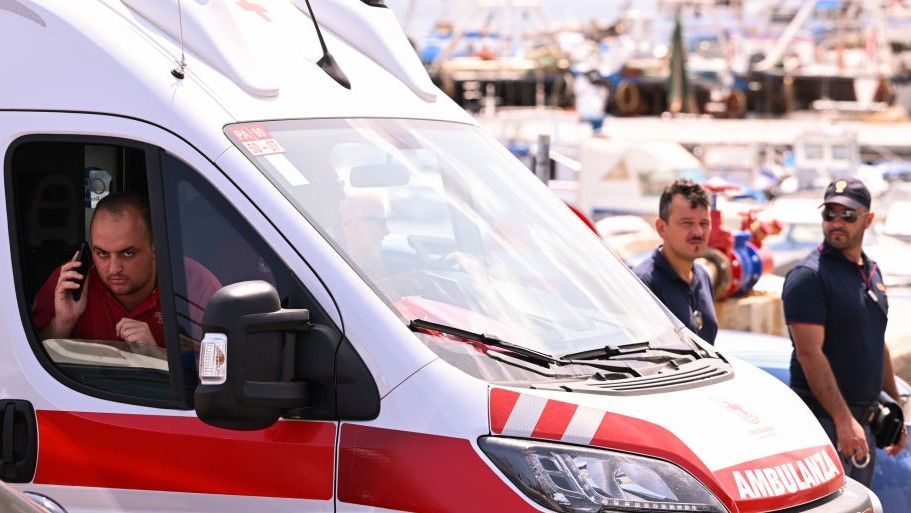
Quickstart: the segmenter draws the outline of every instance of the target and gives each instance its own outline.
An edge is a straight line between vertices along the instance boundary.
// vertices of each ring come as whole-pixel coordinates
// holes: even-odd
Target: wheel
[[[730,92],[725,100],[725,108],[727,117],[732,118],[743,118],[747,110],[747,98],[745,93],[739,90],[735,90]]]
[[[638,113],[641,103],[641,93],[639,87],[635,83],[630,80],[622,80],[618,83],[616,91],[615,101],[618,111],[621,115],[632,115]]]
[[[713,275],[714,275],[713,290],[713,295],[715,300],[721,300],[727,297],[733,276],[730,263],[725,255],[719,249],[710,247],[703,257],[714,270]]]
[[[458,270],[462,268],[466,258],[465,252],[457,251],[451,251],[431,261],[426,267],[427,270],[436,271],[447,271]]]

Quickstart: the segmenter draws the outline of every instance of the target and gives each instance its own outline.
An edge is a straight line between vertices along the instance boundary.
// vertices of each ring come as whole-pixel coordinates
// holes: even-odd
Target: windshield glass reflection
[[[422,319],[489,335],[554,356],[588,349],[648,340],[655,346],[685,346],[668,315],[625,266],[563,205],[497,142],[475,127],[453,123],[386,119],[330,120],[279,121],[228,126],[226,133],[302,213],[326,237],[377,292],[404,320]]]

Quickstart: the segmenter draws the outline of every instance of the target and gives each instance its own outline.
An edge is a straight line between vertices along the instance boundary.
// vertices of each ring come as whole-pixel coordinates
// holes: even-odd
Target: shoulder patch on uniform
[[[880,282],[879,281],[876,285],[877,289],[881,291],[882,292],[886,292],[887,288],[886,285]]]

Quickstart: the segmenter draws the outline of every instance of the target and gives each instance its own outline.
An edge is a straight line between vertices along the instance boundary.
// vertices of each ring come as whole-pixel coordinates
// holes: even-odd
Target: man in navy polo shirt
[[[713,345],[718,329],[713,300],[713,291],[708,273],[704,268],[695,264],[695,260],[705,254],[711,223],[709,213],[710,202],[706,191],[699,185],[689,180],[677,180],[664,189],[659,201],[659,215],[655,226],[663,242],[651,255],[633,270],[637,275],[668,308],[679,319],[692,331],[706,341]]]
[[[875,451],[875,441],[868,422],[882,389],[897,399],[898,394],[888,348],[884,342],[888,310],[887,294],[880,271],[862,250],[863,233],[872,224],[875,215],[870,211],[871,195],[860,179],[836,179],[825,189],[822,214],[823,242],[787,274],[782,294],[785,315],[794,347],[790,364],[792,389],[805,401],[840,452],[846,474],[868,486],[872,481]],[[890,455],[896,455],[903,447],[907,435],[903,432],[901,441],[885,450]]]

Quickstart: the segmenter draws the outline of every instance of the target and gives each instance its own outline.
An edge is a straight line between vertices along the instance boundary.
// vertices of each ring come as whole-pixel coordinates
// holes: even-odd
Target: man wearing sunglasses
[[[805,401],[840,452],[846,474],[867,485],[872,482],[875,451],[874,440],[869,424],[881,390],[898,397],[890,355],[884,339],[888,310],[887,294],[880,271],[862,250],[864,233],[874,220],[869,190],[856,177],[834,180],[825,190],[822,211],[823,242],[787,274],[782,294],[785,315],[794,347],[791,359],[791,387]],[[892,457],[902,449],[907,435],[903,433],[900,442],[885,449]]]

